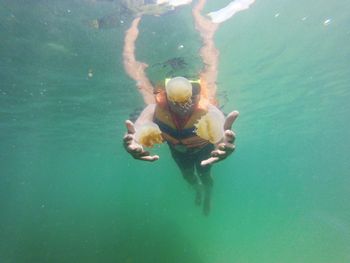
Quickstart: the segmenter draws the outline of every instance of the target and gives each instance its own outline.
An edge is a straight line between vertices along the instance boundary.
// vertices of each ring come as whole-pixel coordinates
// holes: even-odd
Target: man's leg
[[[204,195],[203,212],[205,216],[209,215],[211,207],[211,198],[213,186],[213,180],[211,175],[210,170],[206,172],[201,174],[200,175],[200,179],[204,187]]]
[[[200,205],[202,200],[202,186],[200,181],[195,173],[195,160],[189,156],[185,154],[177,152],[176,151],[176,150],[171,149],[171,153],[173,158],[177,164],[180,170],[183,177],[191,186],[195,191],[196,192],[195,201],[196,205]]]
[[[195,191],[195,204],[197,205],[201,205],[202,199],[202,186],[201,182],[196,175],[194,171],[194,164],[193,162],[192,169],[184,169],[184,167],[178,164],[184,179],[188,182]]]
[[[205,216],[209,215],[211,207],[211,199],[213,186],[214,182],[211,173],[211,167],[210,165],[206,166],[205,167],[201,166],[201,161],[206,159],[210,157],[210,154],[214,147],[213,145],[209,144],[198,153],[195,164],[198,175],[204,189],[204,193],[203,212]]]

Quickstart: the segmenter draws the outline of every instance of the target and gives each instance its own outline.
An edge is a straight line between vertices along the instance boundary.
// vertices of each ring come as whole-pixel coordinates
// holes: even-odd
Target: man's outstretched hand
[[[124,148],[131,154],[133,158],[145,161],[153,162],[159,159],[159,155],[155,155],[151,156],[149,152],[144,150],[142,146],[135,141],[135,130],[134,123],[129,120],[128,119],[125,123],[127,130],[127,134],[124,136],[123,141]]]
[[[232,130],[232,126],[237,117],[238,117],[239,113],[238,111],[233,111],[227,115],[224,125],[224,137],[222,142],[217,144],[216,148],[215,150],[211,152],[211,157],[207,159],[202,161],[201,164],[203,166],[211,165],[212,164],[222,160],[228,157],[235,149],[234,140],[235,142],[235,134]]]

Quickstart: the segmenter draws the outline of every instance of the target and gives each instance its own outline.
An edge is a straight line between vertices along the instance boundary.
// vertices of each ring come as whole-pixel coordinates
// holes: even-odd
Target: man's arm
[[[150,104],[144,109],[136,121],[135,124],[129,120],[126,120],[125,125],[126,123],[127,132],[123,139],[124,148],[125,148],[127,152],[128,152],[136,159],[153,162],[159,159],[159,155],[155,155],[151,156],[149,152],[144,150],[142,146],[135,139],[135,135],[137,127],[139,127],[144,124],[148,122],[152,122],[156,104]]]
[[[142,125],[148,122],[153,122],[153,118],[155,110],[156,104],[149,104],[141,113],[135,122],[135,126],[137,127]]]

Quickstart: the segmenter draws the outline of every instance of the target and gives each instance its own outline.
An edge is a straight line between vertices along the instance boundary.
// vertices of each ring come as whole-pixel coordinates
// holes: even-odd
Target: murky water
[[[119,13],[118,1],[38,1],[0,0],[0,77],[0,262],[138,262],[244,263],[265,262],[345,263],[350,261],[349,149],[350,77],[350,3],[344,0],[322,1],[258,0],[249,8],[221,24],[214,40],[220,52],[218,99],[225,113],[236,108],[241,113],[234,127],[237,134],[237,152],[227,160],[214,166],[215,185],[212,211],[209,217],[204,217],[199,208],[195,207],[193,193],[183,180],[165,145],[153,149],[162,158],[154,164],[137,162],[125,153],[121,144],[125,119],[144,106],[135,84],[124,72],[122,61],[123,36],[132,19],[124,15],[121,23],[112,22],[108,28],[91,28],[91,20]],[[195,75],[202,66],[198,51],[202,41],[193,26],[190,4],[161,17],[147,16],[142,20],[137,47],[137,58],[150,64],[147,74],[156,82],[164,78],[173,69],[158,64],[177,57],[183,58],[186,67],[175,69],[178,74]],[[220,8],[231,1],[220,0],[207,2],[206,12]]]

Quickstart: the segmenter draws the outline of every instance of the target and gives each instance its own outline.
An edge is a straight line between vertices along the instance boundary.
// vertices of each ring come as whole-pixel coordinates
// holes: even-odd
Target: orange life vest
[[[179,120],[175,114],[170,111],[169,106],[167,102],[166,96],[164,91],[160,91],[156,97],[156,103],[157,103],[154,115],[153,120],[159,127],[162,132],[162,135],[165,141],[167,141],[170,145],[175,147],[180,145],[184,146],[188,149],[201,148],[210,143],[210,142],[197,136],[195,132],[195,125],[201,117],[207,113],[207,107],[197,105],[193,113],[185,120]]]

